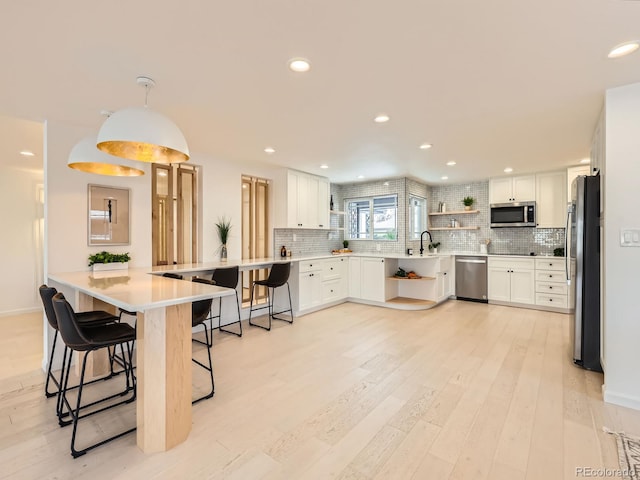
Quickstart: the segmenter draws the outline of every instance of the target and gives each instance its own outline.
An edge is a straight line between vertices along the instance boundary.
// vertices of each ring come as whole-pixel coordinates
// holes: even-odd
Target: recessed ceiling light
[[[428,143],[424,143],[420,145],[419,148],[424,150],[432,148],[433,145]]]
[[[631,41],[618,45],[611,50],[608,55],[608,58],[618,58],[629,54],[637,50],[640,46],[640,44],[636,41]]]
[[[452,166],[456,165],[456,162],[454,161],[450,161],[445,164],[448,166]]]
[[[365,178],[364,175],[358,175],[358,177],[356,178],[360,179],[364,179]]]
[[[513,171],[514,170],[510,167],[508,167],[504,169],[505,174],[506,173],[509,173]]]
[[[328,169],[329,167],[328,165],[324,164],[320,165],[320,168],[323,169]]]
[[[378,114],[374,119],[375,122],[378,123],[384,123],[389,121],[390,119],[390,117],[386,114]]]
[[[275,149],[271,147],[267,147],[264,149],[264,153],[265,152],[269,154],[271,154],[275,153]]]
[[[300,73],[310,71],[310,65],[309,61],[303,58],[294,58],[289,61],[289,67],[292,71]]]
[[[585,158],[581,160],[580,161],[581,164],[586,164],[590,163],[590,158]]]
[[[448,178],[448,176],[442,176],[441,179],[443,180],[447,180]]]
[[[36,155],[33,152],[25,150],[19,152],[21,155],[26,156],[32,157]]]

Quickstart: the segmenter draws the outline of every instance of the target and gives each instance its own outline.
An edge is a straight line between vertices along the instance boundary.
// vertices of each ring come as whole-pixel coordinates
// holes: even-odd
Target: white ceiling
[[[144,92],[134,81],[141,73],[153,77],[158,84],[149,97],[150,106],[172,118],[184,131],[192,151],[231,161],[264,161],[329,176],[333,182],[353,182],[359,174],[369,179],[408,175],[436,184],[447,174],[451,183],[502,175],[504,166],[512,166],[514,174],[565,167],[589,155],[590,138],[607,88],[640,81],[640,52],[613,61],[606,58],[611,46],[640,37],[640,2],[617,0],[539,0],[531,3],[511,0],[413,0],[344,0],[150,1],[26,0],[0,3],[0,62],[0,114],[32,120],[48,119],[100,128],[99,110],[143,104]],[[297,75],[287,69],[287,59],[301,56],[313,62],[311,72]],[[392,116],[388,124],[375,124],[371,119],[381,111]],[[435,144],[431,150],[418,150],[423,141]],[[268,156],[262,150],[272,145],[277,153]],[[458,162],[454,168],[444,164],[451,160]]]

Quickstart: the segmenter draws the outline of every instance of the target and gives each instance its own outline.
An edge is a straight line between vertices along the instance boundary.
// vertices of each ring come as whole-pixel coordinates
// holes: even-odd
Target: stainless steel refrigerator
[[[572,201],[568,208],[567,229],[566,273],[570,288],[575,299],[575,309],[571,317],[571,343],[573,362],[577,365],[589,370],[602,371],[600,360],[601,331],[600,314],[600,199],[600,176],[577,176],[572,185]]]

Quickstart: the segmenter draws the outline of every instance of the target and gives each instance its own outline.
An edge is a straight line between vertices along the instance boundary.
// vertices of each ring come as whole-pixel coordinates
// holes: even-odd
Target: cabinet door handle
[[[382,259],[381,262],[384,263],[384,259]]]
[[[549,266],[553,266],[553,263],[549,263]]]
[[[552,289],[554,288],[551,286],[549,286],[550,291]]]
[[[320,228],[323,228],[323,225],[319,225]]]
[[[553,278],[553,274],[552,276],[550,273],[549,278]]]
[[[333,270],[333,267],[330,267],[330,270]]]

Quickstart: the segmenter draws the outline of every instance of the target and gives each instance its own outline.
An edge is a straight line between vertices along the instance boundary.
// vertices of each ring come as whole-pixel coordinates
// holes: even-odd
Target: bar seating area
[[[49,326],[55,331],[47,369],[45,397],[56,398],[55,413],[60,427],[71,426],[70,451],[74,459],[96,448],[136,431],[138,445],[144,452],[165,451],[185,440],[191,427],[191,405],[213,397],[215,392],[214,370],[211,352],[213,345],[213,325],[208,330],[206,321],[218,317],[218,330],[242,337],[241,307],[238,293],[239,267],[213,269],[211,280],[197,277],[185,280],[183,273],[128,272],[131,279],[126,287],[114,286],[105,280],[104,287],[95,277],[85,284],[86,273],[78,272],[50,276],[53,281],[76,290],[76,303],[84,307],[92,305],[95,299],[119,309],[118,315],[102,310],[76,311],[62,293],[44,284],[39,290]],[[120,425],[120,430],[89,442],[78,438],[84,419],[128,404],[135,404],[136,424]],[[259,285],[267,287],[268,307],[268,328],[254,324],[269,331],[272,319],[283,319],[275,315],[288,312],[292,315],[286,322],[294,322],[289,290],[289,310],[273,312],[274,289],[288,285],[290,263],[272,263],[268,279],[254,282],[251,293]],[[188,354],[192,363],[208,373],[210,384],[205,393],[192,398],[192,391],[199,390],[192,382],[192,368],[185,369],[176,355]],[[222,299],[235,294],[237,319],[223,324]],[[55,348],[59,336],[64,344],[60,374],[55,372],[56,355]],[[200,361],[193,353],[192,343],[203,345],[207,351],[206,361]],[[106,365],[102,373],[90,374],[92,361]],[[158,431],[175,433],[175,438],[158,439]],[[199,327],[204,327],[204,342],[193,336]],[[218,315],[212,315],[212,303],[218,297]],[[130,324],[123,320],[123,315],[134,315],[135,321]],[[238,323],[238,332],[222,328]],[[149,293],[155,290],[163,292],[164,299]],[[95,383],[100,385],[99,394],[90,391]],[[159,409],[166,414],[159,419],[154,413]],[[187,324],[182,320],[188,314],[182,305],[189,305]],[[165,381],[158,389],[158,377]],[[252,295],[250,323],[254,308]],[[150,291],[137,298],[145,288]],[[153,345],[164,346],[165,351]],[[77,375],[77,382],[70,379]]]

